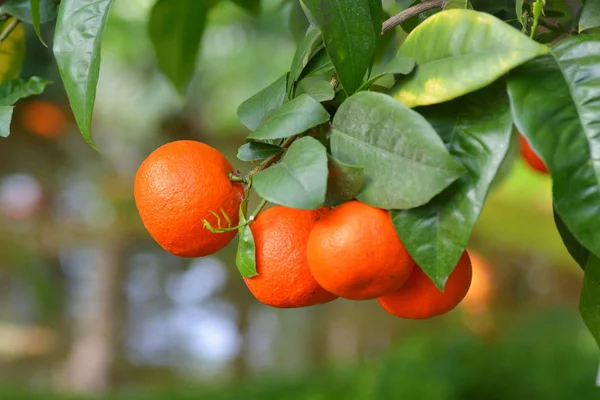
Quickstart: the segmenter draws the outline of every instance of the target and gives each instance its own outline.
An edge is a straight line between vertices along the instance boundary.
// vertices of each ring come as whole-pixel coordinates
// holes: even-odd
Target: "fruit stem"
[[[228,174],[228,178],[231,182],[236,183],[241,183],[239,182],[246,183],[246,179],[243,177],[233,172]]]
[[[223,215],[228,223],[228,228],[221,228],[221,222],[220,218],[218,214],[212,211],[209,212],[216,216],[217,220],[218,228],[213,227],[209,221],[205,219],[202,220],[204,225],[206,229],[213,233],[224,233],[234,231],[239,229],[248,225],[255,220],[257,216],[267,203],[268,200],[262,199],[257,207],[245,222],[232,227],[231,222],[226,213],[221,209]]]

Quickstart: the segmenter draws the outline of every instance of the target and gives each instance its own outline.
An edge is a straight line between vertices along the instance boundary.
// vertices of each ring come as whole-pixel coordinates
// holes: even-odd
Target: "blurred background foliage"
[[[294,9],[278,1],[263,1],[264,13],[256,19],[226,1],[211,12],[196,76],[186,99],[180,99],[157,69],[145,27],[152,0],[115,1],[105,37],[94,128],[99,154],[79,137],[60,84],[52,85],[44,95],[18,104],[12,135],[0,145],[0,399],[77,399],[92,396],[119,399],[438,399],[533,399],[600,398],[594,384],[599,353],[576,310],[582,274],[562,245],[552,219],[551,182],[517,161],[506,178],[494,187],[469,247],[476,252],[475,280],[470,295],[457,311],[430,321],[404,321],[389,316],[374,302],[340,301],[308,309],[282,310],[265,307],[252,298],[235,268],[234,243],[213,258],[178,259],[161,250],[144,230],[132,200],[132,180],[138,165],[157,145],[180,138],[204,141],[222,150],[233,161],[246,132],[235,116],[238,104],[288,70],[295,47],[295,32],[303,26]],[[31,30],[24,76],[39,75],[59,81],[50,50],[41,46]]]

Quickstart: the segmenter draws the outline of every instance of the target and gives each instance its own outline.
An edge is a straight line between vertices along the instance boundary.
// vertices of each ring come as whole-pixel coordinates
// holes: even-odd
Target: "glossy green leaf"
[[[301,42],[304,37],[310,24],[303,11],[300,1],[293,1],[291,11],[289,15],[289,24],[292,35],[297,43]]]
[[[467,172],[426,205],[409,210],[391,211],[392,218],[397,231],[403,243],[415,261],[441,290],[444,286],[446,281],[466,248],[492,182],[509,148],[513,126],[508,100],[503,82],[485,89],[443,104],[421,108],[420,112],[431,124],[443,140],[452,155],[466,168]]]
[[[327,184],[327,190],[325,204],[331,207],[339,205],[355,198],[362,188],[364,179],[364,167],[344,163],[328,155],[328,170],[329,172]]]
[[[457,9],[473,9],[472,5],[471,5],[469,0],[450,0],[445,3],[443,10]]]
[[[326,149],[319,141],[308,136],[296,140],[287,151],[281,162],[255,175],[252,180],[254,189],[263,199],[276,204],[299,209],[316,209],[324,204],[327,187],[328,164]]]
[[[260,13],[261,9],[261,0],[231,0],[232,2],[237,4],[253,15],[257,15]],[[196,1],[198,0],[193,0]]]
[[[515,9],[515,14],[516,12],[517,19],[521,25],[524,31],[526,27],[526,22],[523,17],[523,12],[524,0],[516,0]]]
[[[597,122],[600,112],[600,35],[581,35],[563,40],[551,50],[554,55],[546,55],[530,62],[511,72],[508,81],[508,87],[515,124],[547,166],[552,176],[554,205],[557,212],[578,241],[595,254],[600,256],[600,157],[600,126]]]
[[[28,24],[34,24],[34,16],[33,16],[31,0],[9,0],[7,3],[0,7],[0,12],[9,14]],[[58,11],[58,1],[52,0],[37,0],[39,3],[39,23],[42,24],[56,19]]]
[[[274,139],[279,139],[288,137],[302,133],[307,130],[329,121],[330,116],[323,106],[316,100],[309,95],[303,94],[275,109],[269,112],[263,122],[258,129],[248,136],[249,139],[257,140]]]
[[[323,40],[319,30],[311,26],[308,30],[305,36],[298,46],[293,59],[290,71],[290,78],[288,81],[288,87],[291,87],[298,79],[311,58],[315,55],[317,51],[323,48]]]
[[[308,77],[324,75],[330,74],[334,72],[334,67],[332,62],[326,50],[323,48],[316,53],[311,59],[306,66],[300,75],[298,79],[302,79]]]
[[[258,275],[256,267],[255,241],[249,224],[247,224],[246,212],[247,206],[247,200],[245,200],[240,207],[239,216],[239,224],[243,226],[238,229],[239,237],[238,247],[236,255],[236,265],[241,275],[245,278],[250,278]]]
[[[367,89],[380,79],[387,75],[392,74],[396,74],[407,75],[411,73],[414,69],[416,67],[416,63],[411,59],[403,57],[396,57],[390,61],[380,73],[372,77],[361,86],[358,90],[363,90]]]
[[[412,58],[417,64],[416,72],[407,77],[400,79],[391,92],[396,99],[410,107],[439,103],[453,99],[487,86],[515,67],[547,51],[547,47],[532,40],[514,28],[489,14],[468,10],[455,10],[441,11],[429,18],[415,29],[408,37],[400,49],[399,56]]]
[[[266,143],[256,142],[251,142],[243,145],[238,148],[237,158],[242,161],[251,162],[262,161],[284,150],[278,146]]]
[[[15,104],[20,99],[34,95],[38,95],[42,93],[47,85],[51,83],[51,81],[37,77],[33,77],[28,80],[20,79],[13,79],[3,82],[0,86],[0,106],[9,106]]]
[[[18,77],[22,68],[25,55],[25,31],[22,24],[18,24],[3,42],[0,46],[0,83],[1,83],[8,79],[12,79]],[[4,32],[15,20],[12,18],[5,21],[0,21],[0,32]]]
[[[149,32],[159,66],[175,87],[180,93],[184,92],[194,74],[196,62],[208,12],[213,1],[183,0],[158,0],[154,5],[150,14],[149,27]]]
[[[114,0],[62,0],[59,10],[54,38],[53,50],[60,74],[72,108],[78,126],[84,139],[93,146],[91,130],[92,119],[99,73],[101,53],[101,42],[110,8]]]
[[[420,206],[428,202],[465,172],[464,168],[452,158],[445,148],[444,143],[429,123],[419,114],[384,94],[372,92],[359,92],[346,100],[338,110],[334,118],[331,139],[331,154],[341,162],[364,166],[364,187],[356,198],[368,204],[385,209],[407,209]]]
[[[566,248],[571,256],[578,264],[582,269],[585,269],[590,253],[573,235],[555,210],[553,213],[556,227]]]
[[[48,46],[43,39],[41,32],[41,19],[40,0],[30,0],[32,22],[34,30],[40,41],[46,48]]]
[[[239,107],[237,113],[240,120],[246,127],[252,131],[256,130],[260,126],[268,112],[282,105],[285,101],[287,74],[285,74],[268,86],[245,101]]]
[[[579,22],[579,32],[589,29],[600,27],[600,0],[587,0],[583,6],[580,17]]]
[[[366,73],[370,70],[374,59],[379,39],[381,34],[382,18],[381,0],[301,0],[322,33],[326,48],[335,68],[341,85],[348,94],[354,93],[360,86]]]
[[[0,137],[8,137],[10,133],[10,127],[14,106],[0,106]]]
[[[595,256],[590,256],[585,268],[585,271],[579,306],[579,310],[586,325],[600,347],[600,263],[600,259]]]
[[[513,133],[512,131],[509,147],[503,160],[490,186],[490,190],[500,185],[509,177],[511,173],[516,160],[521,157],[520,150],[520,145],[519,134],[517,130],[513,127]]]
[[[305,94],[310,96],[318,102],[322,102],[330,100],[335,97],[335,91],[329,82],[318,78],[319,77],[314,77],[310,78],[307,78],[300,82],[299,81],[297,92],[299,94]]]

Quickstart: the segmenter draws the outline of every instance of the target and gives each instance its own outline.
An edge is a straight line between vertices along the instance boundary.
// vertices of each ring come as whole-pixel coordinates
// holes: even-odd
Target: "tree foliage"
[[[287,73],[239,106],[238,116],[249,131],[247,143],[239,148],[238,157],[256,167],[242,179],[267,201],[296,208],[315,209],[326,204],[335,205],[354,198],[390,211],[397,233],[419,266],[441,290],[466,246],[492,183],[514,158],[507,157],[515,125],[549,169],[553,183],[553,202],[556,224],[569,251],[585,271],[580,310],[593,335],[600,343],[600,279],[596,278],[600,253],[600,35],[594,33],[600,26],[600,0],[580,2],[578,12],[572,13],[550,1],[434,0],[395,2],[405,9],[389,18],[380,0],[289,0],[288,11],[299,43]],[[28,24],[42,40],[49,40],[75,117],[84,139],[92,145],[93,113],[103,34],[113,0],[11,0],[0,2],[0,75],[0,136],[8,136],[13,105],[21,98],[40,93],[49,82],[39,77],[18,79],[25,54],[25,28]],[[178,92],[184,93],[194,73],[205,23],[213,7],[224,0],[157,0],[150,14],[148,30],[160,69]],[[255,275],[253,235],[246,225],[241,228],[238,265],[243,276]],[[253,16],[261,12],[261,1],[232,1]],[[56,24],[52,40],[42,37],[41,24]],[[255,215],[241,209],[242,221],[252,221]]]

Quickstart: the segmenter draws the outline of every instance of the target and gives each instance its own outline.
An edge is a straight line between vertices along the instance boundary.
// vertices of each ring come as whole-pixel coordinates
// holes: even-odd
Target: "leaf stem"
[[[280,152],[268,158],[247,174],[244,178],[247,181],[256,174],[269,167],[278,161],[282,157],[285,152]],[[281,144],[282,149],[286,149],[290,147],[293,142],[300,136],[296,135],[286,139],[282,145]]]
[[[410,7],[395,15],[383,22],[382,30],[382,34],[411,18],[423,12],[436,8],[443,8],[448,0],[426,0],[414,6]]]
[[[20,22],[19,20],[15,18],[8,25],[0,34],[0,45],[3,43],[13,30],[17,27]]]

